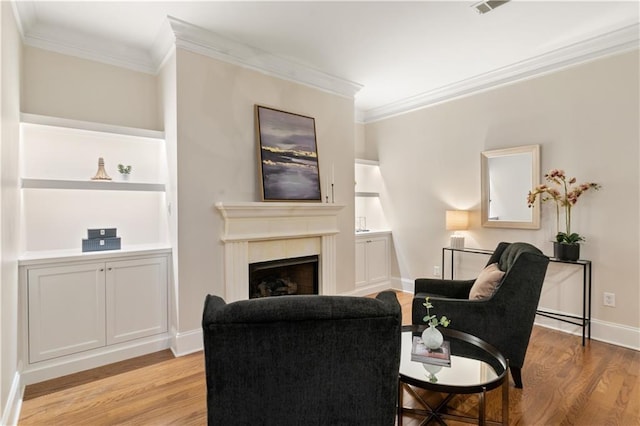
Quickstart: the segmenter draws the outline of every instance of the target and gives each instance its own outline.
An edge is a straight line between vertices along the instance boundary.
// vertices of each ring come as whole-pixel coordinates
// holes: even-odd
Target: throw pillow
[[[505,273],[499,269],[497,263],[494,263],[484,268],[479,274],[470,291],[469,298],[471,300],[481,300],[490,298],[496,290],[501,280]]]

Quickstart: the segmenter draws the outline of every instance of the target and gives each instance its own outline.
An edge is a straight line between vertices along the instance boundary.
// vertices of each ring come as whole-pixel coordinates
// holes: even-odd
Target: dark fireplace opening
[[[253,263],[249,265],[249,298],[267,297],[300,294],[318,294],[318,255],[275,260],[271,261]]]

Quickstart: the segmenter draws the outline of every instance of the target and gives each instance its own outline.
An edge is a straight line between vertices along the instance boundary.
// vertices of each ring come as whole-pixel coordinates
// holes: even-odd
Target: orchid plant
[[[598,183],[588,182],[576,185],[576,177],[567,178],[564,171],[559,169],[554,169],[544,175],[547,181],[560,187],[560,189],[543,184],[536,186],[533,190],[528,193],[527,201],[529,207],[532,207],[539,195],[541,202],[552,200],[556,204],[556,226],[557,230],[556,241],[560,243],[576,244],[585,239],[577,233],[571,233],[571,217],[572,209],[575,205],[582,194],[590,189],[598,190],[602,187]],[[560,209],[564,210],[565,220],[565,232],[560,232]]]
[[[431,326],[435,327],[441,325],[447,328],[451,321],[445,316],[443,316],[438,320],[435,315],[430,315],[430,308],[433,308],[433,305],[429,302],[430,297],[426,297],[423,306],[425,306],[427,311],[427,315],[423,319],[424,322]]]

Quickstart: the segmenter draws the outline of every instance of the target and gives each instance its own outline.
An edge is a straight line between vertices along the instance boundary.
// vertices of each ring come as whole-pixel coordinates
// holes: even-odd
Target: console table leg
[[[483,387],[481,392],[479,396],[480,400],[479,401],[479,426],[481,426],[485,425],[486,405],[486,387]]]
[[[399,382],[398,387],[398,396],[397,417],[398,418],[397,425],[399,426],[403,426],[403,419],[402,412],[403,404],[403,400],[404,384],[401,382]]]
[[[502,422],[504,426],[508,426],[509,410],[509,381],[507,377],[502,386]]]

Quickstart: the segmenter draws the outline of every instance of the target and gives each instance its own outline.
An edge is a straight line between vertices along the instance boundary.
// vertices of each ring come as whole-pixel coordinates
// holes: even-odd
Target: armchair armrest
[[[424,293],[435,296],[439,296],[458,299],[468,299],[471,288],[476,279],[468,280],[448,280],[424,278],[419,278],[415,280],[414,289],[414,294]]]
[[[506,327],[501,316],[494,314],[497,307],[488,300],[459,300],[435,297],[430,300],[434,307],[431,310],[431,314],[440,317],[445,314],[451,321],[450,328],[463,331],[476,336],[480,336],[487,341],[494,341],[493,337],[495,331]]]

